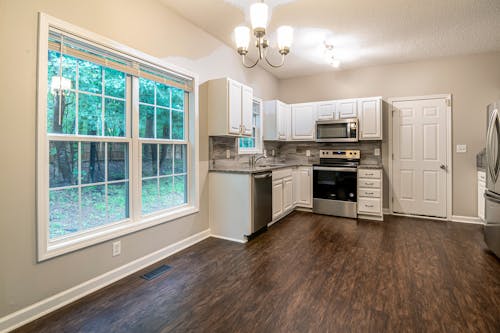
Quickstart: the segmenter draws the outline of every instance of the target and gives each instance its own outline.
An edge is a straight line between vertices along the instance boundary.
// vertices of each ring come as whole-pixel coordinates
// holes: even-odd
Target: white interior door
[[[446,99],[435,99],[398,101],[393,103],[393,173],[392,177],[393,185],[393,211],[399,213],[438,217],[446,217],[447,179],[447,144]]]

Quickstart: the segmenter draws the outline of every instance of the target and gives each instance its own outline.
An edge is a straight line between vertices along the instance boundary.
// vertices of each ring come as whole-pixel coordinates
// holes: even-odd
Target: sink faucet
[[[267,157],[266,155],[262,155],[257,157],[258,154],[254,154],[250,159],[250,167],[252,167],[252,168],[256,166],[257,162],[261,159],[263,159]]]

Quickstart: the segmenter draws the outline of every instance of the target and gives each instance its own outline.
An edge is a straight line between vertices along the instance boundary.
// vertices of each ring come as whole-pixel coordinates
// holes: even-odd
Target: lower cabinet
[[[478,216],[483,222],[485,219],[485,201],[484,194],[486,190],[486,173],[483,171],[478,171],[478,189],[477,193],[478,209]]]
[[[284,216],[294,209],[295,207],[312,208],[312,168],[307,166],[301,166],[299,167],[280,169],[273,172],[272,201],[273,213],[273,222]]]
[[[357,201],[358,209],[358,217],[362,218],[379,220],[383,220],[382,197],[382,169],[358,169],[358,197]]]

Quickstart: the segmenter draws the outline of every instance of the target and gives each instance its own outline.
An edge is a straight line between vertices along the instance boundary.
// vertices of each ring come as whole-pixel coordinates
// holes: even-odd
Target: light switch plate
[[[311,155],[311,151],[310,150],[306,150],[306,157],[310,157]]]
[[[273,149],[271,153],[274,158],[275,155],[275,150]]]
[[[226,158],[229,159],[230,159],[231,155],[231,152],[228,148],[226,151]]]
[[[467,152],[467,145],[465,144],[460,144],[456,145],[456,152],[459,153],[463,153]]]
[[[374,155],[376,156],[380,156],[380,152],[381,154],[380,149],[381,148],[375,148],[374,151]]]
[[[121,241],[117,241],[112,243],[112,257],[117,256],[121,254]]]

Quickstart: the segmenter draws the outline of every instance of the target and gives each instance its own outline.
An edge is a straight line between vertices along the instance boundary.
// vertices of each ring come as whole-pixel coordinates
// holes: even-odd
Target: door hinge
[[[447,97],[446,102],[447,106],[450,107],[451,107],[451,99],[448,99]]]
[[[394,153],[392,153],[392,158],[394,161]]]

